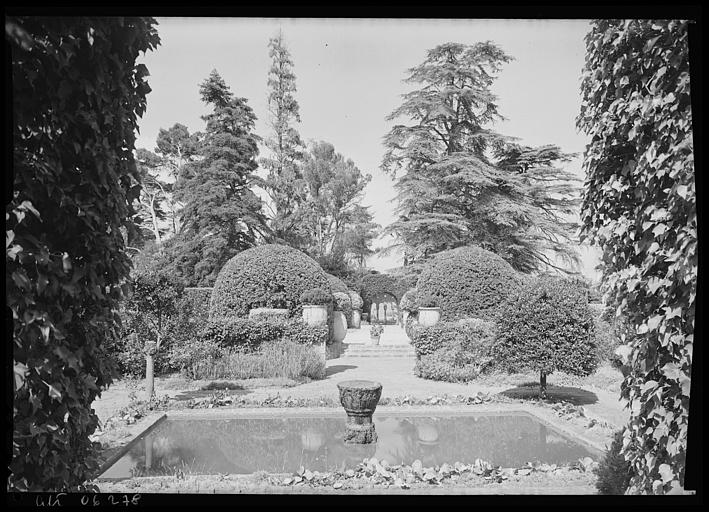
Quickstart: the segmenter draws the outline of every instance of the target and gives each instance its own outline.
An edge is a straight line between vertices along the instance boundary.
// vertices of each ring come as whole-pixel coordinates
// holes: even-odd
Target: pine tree
[[[261,159],[261,163],[268,172],[265,182],[267,192],[271,201],[272,218],[270,224],[275,239],[299,247],[305,244],[308,234],[301,232],[302,228],[299,208],[305,200],[305,190],[301,169],[305,147],[293,123],[300,122],[299,105],[293,95],[296,91],[295,76],[290,54],[279,31],[278,36],[269,40],[269,55],[272,61],[267,84],[269,88],[268,104],[272,134],[265,142],[266,146],[270,151],[270,157]]]
[[[405,265],[421,261],[443,250],[474,244],[497,253],[518,270],[528,272],[549,267],[558,268],[552,256],[558,256],[573,266],[579,258],[570,246],[574,224],[568,221],[578,203],[572,183],[577,178],[556,166],[572,157],[555,146],[536,148],[525,147],[491,129],[493,122],[503,119],[490,88],[502,65],[512,59],[490,41],[469,46],[455,43],[443,44],[429,51],[425,62],[409,70],[407,81],[421,87],[402,96],[404,101],[387,119],[406,117],[414,122],[410,125],[396,124],[385,137],[386,153],[381,166],[384,172],[398,178],[396,182],[399,218],[385,230],[396,237],[398,241],[389,248],[403,248]]]
[[[246,99],[235,97],[215,69],[199,87],[202,100],[213,107],[213,112],[203,117],[207,124],[199,155],[202,159],[184,164],[176,184],[175,198],[185,204],[182,214],[182,229],[169,248],[175,269],[188,286],[210,286],[225,262],[239,252],[254,245],[268,231],[261,201],[251,188],[258,180],[254,173],[256,169],[259,137],[252,132],[256,118]]]

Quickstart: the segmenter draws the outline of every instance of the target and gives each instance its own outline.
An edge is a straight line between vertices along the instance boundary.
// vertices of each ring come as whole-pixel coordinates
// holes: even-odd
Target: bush
[[[442,322],[430,327],[418,327],[413,330],[414,335],[412,341],[417,353],[417,360],[414,370],[415,375],[428,379],[455,382],[466,382],[476,378],[483,372],[491,368],[493,363],[492,350],[494,343],[495,336],[493,323],[477,319],[465,319],[457,322]]]
[[[610,447],[594,472],[598,477],[596,487],[601,495],[623,495],[628,488],[632,474],[632,469],[630,463],[626,461],[621,452],[623,441],[623,431],[621,430],[615,433]]]
[[[411,329],[412,341],[417,357],[431,354],[444,347],[457,347],[467,352],[471,358],[481,361],[489,357],[491,348],[494,343],[494,324],[480,319],[464,319],[456,322],[440,322],[432,326],[424,327],[417,325]]]
[[[347,285],[338,277],[334,275],[330,274],[326,274],[329,281],[332,292],[348,293],[349,289]]]
[[[402,297],[399,304],[399,308],[403,311],[405,311],[411,314],[418,312],[417,292],[417,288],[412,288],[407,291]]]
[[[580,376],[590,375],[597,367],[599,360],[595,341],[593,316],[587,302],[585,293],[573,283],[561,278],[543,277],[524,286],[501,309],[498,319],[498,337],[494,351],[501,366],[511,372],[532,370],[540,373],[540,396],[546,396],[546,376],[557,370]]]
[[[268,321],[281,319],[281,320],[290,318],[289,314],[290,314],[289,310],[274,308],[255,308],[249,311],[249,319],[257,321]]]
[[[320,352],[313,347],[300,344],[286,338],[281,340],[272,341],[264,344],[258,352],[252,353],[245,353],[237,351],[228,351],[217,357],[207,357],[196,362],[193,367],[192,374],[195,379],[242,379],[259,378],[320,379],[325,378],[326,363]]]
[[[363,305],[363,300],[361,296],[356,292],[352,290],[349,290],[348,293],[349,296],[352,304],[352,309],[362,311]]]
[[[333,293],[334,301],[334,310],[343,312],[347,321],[347,325],[351,325],[352,321],[352,305],[350,297],[348,293],[336,292]]]
[[[407,316],[404,327],[405,332],[407,336],[412,341],[414,336],[414,331],[418,328],[419,324],[418,323],[418,312],[414,312],[416,313],[411,313]]]
[[[330,294],[330,285],[327,275],[314,260],[301,252],[283,245],[269,244],[245,250],[228,261],[220,272],[215,283],[210,302],[210,316],[214,318],[237,317],[245,317],[253,307],[273,307],[290,309],[292,318],[299,316],[302,310],[300,299],[304,291],[315,288],[325,288]]]
[[[325,343],[328,338],[328,326],[310,326],[300,319],[287,319],[276,317],[258,320],[244,318],[210,320],[200,333],[201,339],[223,349],[244,352],[255,352],[262,344],[283,338],[287,338],[294,342],[304,344],[318,344]]]
[[[417,283],[419,299],[430,296],[436,299],[441,310],[441,320],[455,320],[460,318],[475,317],[493,321],[499,308],[513,291],[523,282],[512,267],[499,256],[478,247],[470,246],[439,253],[424,269]]]
[[[310,289],[301,294],[300,299],[301,304],[306,305],[331,305],[333,302],[333,296],[331,292],[327,289],[323,288],[317,288],[313,289]]]

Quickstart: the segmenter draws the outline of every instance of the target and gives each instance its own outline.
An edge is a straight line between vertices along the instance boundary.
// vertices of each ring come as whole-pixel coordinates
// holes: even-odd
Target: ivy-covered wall
[[[584,237],[602,248],[603,283],[607,300],[618,308],[616,314],[626,320],[625,344],[620,349],[632,370],[622,385],[622,397],[629,401],[631,417],[623,438],[623,453],[633,468],[629,492],[661,494],[680,491],[683,486],[688,422],[697,275],[697,228],[687,22],[675,20],[596,20],[586,38],[586,62],[582,82],[583,104],[577,124],[591,139],[583,157],[586,174],[582,212]]]
[[[129,263],[121,230],[130,227],[131,203],[140,190],[133,153],[138,116],[145,112],[148,70],[136,63],[139,53],[154,49],[160,42],[152,18],[128,18],[6,17],[6,39],[10,45],[12,78],[13,196],[6,208],[6,297],[13,321],[12,346],[14,372],[13,439],[8,487],[13,490],[50,491],[80,489],[98,467],[95,448],[89,438],[99,422],[90,405],[112,381],[112,365],[101,344],[119,335],[118,303],[129,290]]]

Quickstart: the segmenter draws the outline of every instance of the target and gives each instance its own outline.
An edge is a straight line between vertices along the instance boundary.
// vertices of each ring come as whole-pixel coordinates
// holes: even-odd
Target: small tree
[[[583,291],[571,281],[556,277],[544,277],[529,282],[500,309],[498,320],[498,337],[494,353],[498,359],[499,364],[510,372],[532,370],[540,373],[540,398],[547,398],[546,377],[556,370],[580,376],[590,375],[598,367],[598,357],[595,345],[593,316]]]
[[[144,342],[144,351],[146,355],[146,390],[147,400],[151,399],[154,393],[154,356],[160,348],[170,321],[178,312],[178,303],[184,291],[183,286],[173,274],[141,266],[137,270],[134,280],[134,291],[127,305],[129,309],[142,315],[151,337]]]

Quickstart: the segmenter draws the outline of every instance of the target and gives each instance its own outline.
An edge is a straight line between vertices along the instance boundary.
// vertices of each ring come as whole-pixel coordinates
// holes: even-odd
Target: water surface
[[[100,478],[119,478],[171,474],[178,472],[198,474],[247,474],[261,470],[269,472],[294,472],[301,466],[314,471],[330,471],[354,468],[366,457],[375,457],[391,464],[410,464],[418,458],[426,467],[455,462],[472,463],[478,458],[503,467],[519,467],[528,462],[540,461],[549,464],[565,464],[586,456],[597,457],[579,443],[525,413],[513,414],[410,416],[375,414],[374,418],[378,439],[376,444],[362,446],[347,445],[342,441],[346,416],[342,416],[220,419],[167,419],[134,445],[123,457],[102,474]]]

